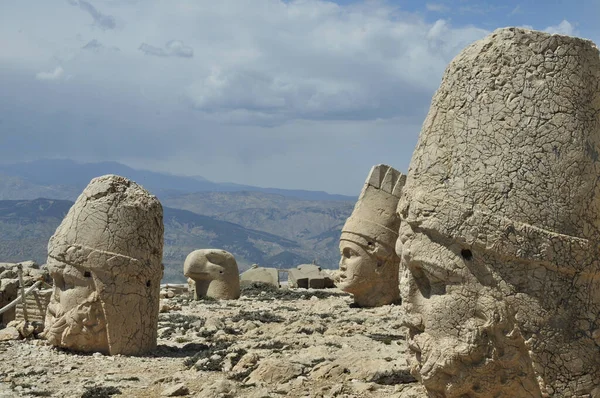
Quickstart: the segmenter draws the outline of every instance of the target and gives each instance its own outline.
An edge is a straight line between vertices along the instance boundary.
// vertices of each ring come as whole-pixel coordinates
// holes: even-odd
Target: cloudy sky
[[[519,26],[584,37],[600,43],[600,0],[543,1],[531,0],[476,1],[472,0],[421,1],[221,0],[0,0],[0,162],[13,162],[46,158],[68,158],[83,162],[115,160],[133,167],[184,175],[200,175],[212,180],[271,187],[309,189],[357,195],[372,164],[386,163],[406,172],[431,96],[439,84],[445,66],[463,47],[501,26]]]

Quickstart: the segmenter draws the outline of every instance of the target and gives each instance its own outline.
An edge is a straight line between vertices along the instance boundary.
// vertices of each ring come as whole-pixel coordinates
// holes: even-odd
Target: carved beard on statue
[[[431,397],[449,398],[454,397],[511,397],[513,393],[527,391],[530,397],[540,396],[534,393],[539,390],[524,341],[505,305],[484,293],[475,303],[473,316],[462,318],[458,330],[458,335],[440,332],[439,327],[427,331],[421,315],[415,314],[404,321],[404,326],[409,327],[409,346],[415,355],[411,359],[411,372],[424,386]],[[423,315],[431,321],[434,314],[428,313]]]
[[[533,371],[532,362],[515,318],[514,311],[491,274],[483,271],[489,259],[475,258],[457,242],[443,239],[434,233],[430,236],[403,222],[397,252],[401,258],[402,275],[400,288],[406,315],[403,324],[409,331],[409,347],[414,354],[412,366],[412,374],[422,382],[431,397],[513,397],[517,396],[540,397],[540,389]]]
[[[54,298],[50,302],[46,319],[45,337],[51,344],[65,348],[75,348],[79,351],[88,352],[99,352],[108,353],[108,345],[106,327],[106,323],[101,304],[96,292],[93,292],[84,302],[64,312],[64,310]]]

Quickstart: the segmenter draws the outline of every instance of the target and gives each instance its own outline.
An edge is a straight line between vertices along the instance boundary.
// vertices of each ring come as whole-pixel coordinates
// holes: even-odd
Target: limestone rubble
[[[0,397],[61,396],[69,397],[98,396],[119,391],[122,397],[158,397],[186,387],[190,395],[210,398],[237,397],[258,398],[262,397],[369,398],[425,398],[424,391],[409,373],[405,332],[399,324],[403,311],[401,306],[391,305],[370,309],[348,308],[353,298],[337,289],[280,289],[250,286],[242,289],[240,300],[196,301],[191,296],[181,295],[161,300],[162,304],[182,309],[159,314],[158,347],[143,356],[108,356],[97,353],[91,355],[57,349],[42,340],[24,340],[0,342]]]

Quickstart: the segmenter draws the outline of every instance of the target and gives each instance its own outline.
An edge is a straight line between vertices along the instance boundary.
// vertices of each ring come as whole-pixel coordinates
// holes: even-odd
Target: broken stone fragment
[[[240,279],[241,287],[255,282],[258,282],[277,287],[279,287],[279,271],[275,268],[270,268],[254,266],[248,270],[244,272],[240,275]]]

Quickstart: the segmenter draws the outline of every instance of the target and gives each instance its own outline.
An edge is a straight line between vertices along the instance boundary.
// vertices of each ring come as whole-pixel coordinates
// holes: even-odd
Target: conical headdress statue
[[[396,213],[397,205],[406,176],[389,166],[380,164],[372,167],[353,211],[343,227],[340,242],[341,261],[340,259],[341,286],[343,290],[353,294],[357,305],[372,307],[398,302],[399,297],[398,282],[398,267],[399,259],[396,255],[394,249],[398,235],[399,219]]]

